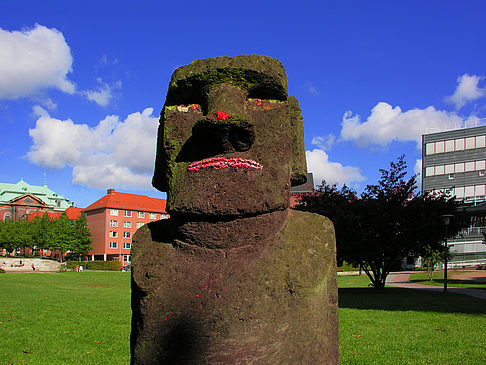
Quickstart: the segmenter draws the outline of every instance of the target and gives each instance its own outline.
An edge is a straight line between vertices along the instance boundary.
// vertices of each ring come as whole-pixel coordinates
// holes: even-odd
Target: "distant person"
[[[81,264],[79,267],[79,271],[82,272],[83,271],[83,267]]]
[[[35,271],[35,266],[33,262],[31,266],[33,271]]]

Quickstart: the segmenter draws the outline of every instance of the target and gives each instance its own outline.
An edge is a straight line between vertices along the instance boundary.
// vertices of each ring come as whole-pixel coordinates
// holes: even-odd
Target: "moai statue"
[[[199,60],[175,71],[171,80],[164,108],[161,114],[153,186],[167,193],[167,208],[171,219],[154,222],[139,229],[133,238],[132,255],[132,323],[131,344],[132,364],[338,364],[338,324],[335,238],[332,223],[323,216],[289,209],[290,187],[304,182],[306,173],[302,118],[297,99],[287,96],[287,83],[284,68],[278,60],[257,54]]]

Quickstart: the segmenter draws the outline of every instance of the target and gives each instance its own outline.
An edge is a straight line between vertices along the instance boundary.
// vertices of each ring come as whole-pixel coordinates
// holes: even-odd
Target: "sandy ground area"
[[[459,271],[453,270],[455,271],[449,271],[449,275],[451,279],[462,280],[470,280],[473,282],[482,283],[486,283],[486,270],[464,271]]]

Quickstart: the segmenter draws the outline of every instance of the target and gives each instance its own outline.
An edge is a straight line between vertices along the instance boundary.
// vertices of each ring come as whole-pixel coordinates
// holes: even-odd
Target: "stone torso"
[[[136,357],[131,359],[134,364],[292,364],[300,363],[325,364],[337,363],[337,294],[335,284],[336,268],[332,261],[323,258],[335,255],[334,231],[330,222],[322,216],[296,211],[285,211],[280,231],[250,245],[227,249],[199,247],[175,239],[165,243],[162,236],[154,240],[152,232],[163,231],[156,225],[172,223],[162,221],[139,230],[134,238],[133,256],[144,269],[139,271],[134,267],[132,289],[136,295],[132,299],[132,309],[143,308],[144,316],[135,316],[132,325],[132,347],[136,349]]]

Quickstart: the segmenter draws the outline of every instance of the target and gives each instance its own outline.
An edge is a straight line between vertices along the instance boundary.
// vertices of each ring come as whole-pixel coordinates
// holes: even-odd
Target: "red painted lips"
[[[222,169],[230,167],[239,168],[244,167],[242,168],[262,170],[263,166],[257,162],[253,160],[249,159],[235,158],[217,157],[213,157],[199,161],[193,163],[188,166],[188,171],[198,171],[203,168],[211,167],[215,169]]]

